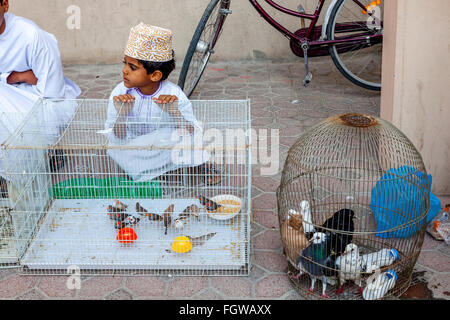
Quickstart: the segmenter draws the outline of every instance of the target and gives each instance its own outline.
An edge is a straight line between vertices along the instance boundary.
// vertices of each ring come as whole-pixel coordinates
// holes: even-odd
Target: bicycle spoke
[[[221,8],[227,10],[229,7],[229,1],[223,0],[211,0],[204,13],[199,23],[192,39],[185,58],[179,80],[179,85],[183,88],[185,93],[189,96],[196,86],[206,66],[213,51],[216,42],[222,30],[222,28],[227,12],[222,13]]]
[[[337,67],[347,78],[359,85],[375,90],[380,88],[381,78],[381,53],[382,45],[381,38],[359,40],[361,41],[340,43],[330,47],[330,53]],[[365,13],[351,0],[345,0],[337,3],[332,15],[329,27],[327,32],[330,39],[339,40],[358,38],[365,38],[382,32],[382,28],[373,28],[369,22],[369,15]],[[367,7],[373,0],[359,0]],[[375,10],[380,10],[382,14],[382,5]],[[382,16],[381,14],[380,19],[382,22]]]

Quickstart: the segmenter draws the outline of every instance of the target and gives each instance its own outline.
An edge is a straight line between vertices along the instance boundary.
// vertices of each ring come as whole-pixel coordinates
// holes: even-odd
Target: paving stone
[[[236,277],[215,277],[211,279],[212,286],[228,298],[247,297],[251,295],[251,284],[246,278]]]
[[[441,242],[436,240],[433,238],[427,233],[425,235],[423,244],[421,250],[433,250],[437,248],[441,243]]]
[[[447,244],[443,241],[441,241],[439,246],[438,247],[437,251],[445,255],[450,257],[450,245]]]
[[[6,268],[4,269],[0,269],[0,280],[6,277],[14,274],[18,274],[19,269],[15,268]]]
[[[422,251],[419,256],[418,261],[419,264],[421,264],[438,272],[450,272],[450,257],[444,255],[438,252],[430,251]]]
[[[208,277],[175,277],[168,285],[168,291],[167,296],[180,298],[181,297],[191,297],[198,292],[208,286]]]
[[[276,181],[270,177],[252,177],[252,186],[256,186],[257,187],[261,190],[265,192],[276,192],[278,185],[277,181]]]
[[[283,300],[307,300],[299,294],[295,289],[293,289],[283,296]]]
[[[254,259],[255,263],[269,271],[274,272],[281,272],[286,273],[288,265],[286,259],[284,255],[280,253],[272,252],[260,251],[256,250],[254,254]]]
[[[251,237],[253,237],[258,234],[264,231],[264,228],[260,226],[259,225],[252,222],[251,224],[251,228],[250,233]]]
[[[255,210],[272,210],[277,208],[277,200],[275,194],[269,193],[271,194],[263,194],[255,198],[252,202],[252,209]]]
[[[222,300],[227,299],[214,290],[208,288],[208,289],[205,290],[193,296],[194,299],[203,300]]]
[[[279,227],[278,215],[272,211],[267,211],[259,210],[253,212],[253,217],[255,222],[266,228],[273,229],[278,229]]]
[[[108,293],[109,293],[119,288],[122,284],[122,277],[102,276],[95,276],[81,283],[81,288],[79,293],[79,297],[101,297]]]
[[[33,276],[22,276],[17,274],[13,274],[5,278],[0,281],[0,299],[3,298],[10,299],[16,296],[22,295],[27,291],[34,287],[38,282],[38,278]]]
[[[447,274],[438,274],[433,277],[428,284],[428,288],[433,292],[433,297],[439,299],[443,299],[450,300],[450,276]]]
[[[122,289],[120,289],[118,290],[113,292],[105,297],[105,300],[133,300],[133,299],[132,295],[128,292]]]
[[[76,295],[76,290],[72,290],[67,287],[67,282],[69,278],[65,276],[46,276],[41,278],[38,287],[44,294],[51,298],[55,298],[70,297]]]
[[[166,284],[161,278],[157,277],[130,277],[126,279],[125,286],[132,292],[137,296],[163,296],[165,291]]]
[[[254,260],[254,256],[253,254],[252,265],[248,278],[253,283],[254,283],[263,277],[267,276],[267,272],[255,264]]]
[[[35,289],[33,289],[16,298],[18,300],[46,300],[47,298],[41,293]]]
[[[281,248],[282,246],[281,236],[279,231],[277,230],[267,230],[265,231],[259,235],[254,237],[254,243],[255,249],[263,249],[276,250]]]
[[[273,298],[278,298],[287,293],[288,291],[292,290],[292,286],[287,276],[285,275],[270,275],[260,280],[256,283],[255,288],[256,297]]]

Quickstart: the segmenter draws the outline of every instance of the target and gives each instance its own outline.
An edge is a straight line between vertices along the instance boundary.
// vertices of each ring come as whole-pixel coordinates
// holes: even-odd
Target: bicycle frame
[[[312,21],[306,32],[306,36],[302,38],[291,32],[271,17],[262,7],[257,0],[249,0],[253,6],[267,22],[280,32],[290,40],[294,39],[301,43],[305,41],[312,47],[326,45],[332,45],[336,44],[374,40],[382,40],[382,34],[372,34],[362,33],[361,36],[354,35],[351,37],[332,40],[311,39],[325,2],[325,0],[319,0],[315,10],[314,14],[302,13],[288,9],[276,3],[272,0],[263,0],[274,8],[286,14],[310,20]],[[362,10],[366,10],[366,8],[359,0],[350,0],[352,1],[362,8]],[[343,31],[347,27],[352,29],[353,25],[340,24]],[[368,15],[372,15],[369,11]]]

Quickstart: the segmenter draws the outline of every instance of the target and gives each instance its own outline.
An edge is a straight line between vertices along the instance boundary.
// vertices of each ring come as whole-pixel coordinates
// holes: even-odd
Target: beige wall
[[[42,0],[38,1],[22,0],[10,0],[11,12],[24,16],[34,21],[44,29],[56,36],[59,41],[62,57],[64,63],[111,63],[120,61],[128,35],[130,27],[142,21],[146,23],[168,28],[174,30],[174,45],[177,60],[182,61],[197,24],[210,0]],[[235,59],[246,59],[255,57],[255,50],[258,56],[265,55],[270,58],[283,58],[294,57],[289,48],[289,41],[262,19],[250,3],[246,0],[232,0],[231,5],[233,12],[226,24],[223,35],[213,56],[214,60]],[[81,30],[71,30],[67,28],[66,22],[70,15],[65,12],[70,5],[77,5],[81,10]],[[269,10],[292,31],[297,30],[300,26],[298,19],[278,12],[267,5],[263,6]],[[280,3],[289,8],[296,9],[299,3],[303,3],[307,11],[312,13],[318,0],[281,0]]]
[[[383,64],[383,76],[381,106],[381,116],[394,124],[407,135],[421,153],[428,171],[433,177],[432,192],[441,195],[450,194],[450,62],[449,21],[450,1],[446,0],[390,0],[385,7],[385,18]]]

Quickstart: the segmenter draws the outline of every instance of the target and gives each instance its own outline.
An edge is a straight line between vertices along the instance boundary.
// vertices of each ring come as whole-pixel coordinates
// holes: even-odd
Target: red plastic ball
[[[126,227],[128,228],[123,228],[119,230],[118,234],[116,239],[121,243],[128,243],[126,244],[133,243],[137,238],[137,236],[135,232],[132,228]]]

